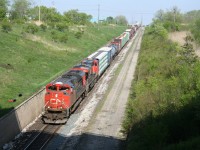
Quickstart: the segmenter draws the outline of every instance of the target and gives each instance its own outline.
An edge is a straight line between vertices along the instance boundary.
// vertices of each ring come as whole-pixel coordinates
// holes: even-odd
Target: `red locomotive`
[[[67,120],[71,112],[75,109],[82,99],[86,96],[89,91],[94,85],[98,78],[98,65],[96,61],[89,60],[85,60],[80,64],[76,66],[75,66],[69,71],[53,82],[47,85],[46,84],[45,105],[45,112],[43,116],[43,119],[45,123],[61,124],[66,123]]]

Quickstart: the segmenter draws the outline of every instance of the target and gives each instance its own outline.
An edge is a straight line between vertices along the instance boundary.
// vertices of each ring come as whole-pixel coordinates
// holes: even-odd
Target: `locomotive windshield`
[[[93,60],[83,60],[82,63],[83,64],[88,66],[92,66]]]
[[[49,86],[48,89],[53,91],[57,91],[57,88],[54,84],[53,86]],[[70,90],[69,87],[60,87],[59,90],[60,91],[66,90]]]

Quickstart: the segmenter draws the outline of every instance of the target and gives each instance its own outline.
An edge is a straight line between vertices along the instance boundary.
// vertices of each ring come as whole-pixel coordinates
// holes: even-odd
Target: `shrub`
[[[2,25],[2,31],[7,33],[13,30],[12,29],[12,28],[10,23],[8,22],[3,22]]]
[[[68,40],[68,35],[66,33],[64,34],[57,31],[51,31],[51,36],[53,41],[55,42],[59,42],[66,43]]]
[[[57,24],[56,25],[56,29],[59,31],[64,32],[65,29],[68,30],[68,26],[64,23],[59,23]]]
[[[24,24],[25,22],[25,20],[23,19],[14,19],[13,22],[17,24]]]
[[[45,32],[47,28],[47,26],[43,24],[41,24],[40,27],[42,30],[43,31]]]
[[[34,33],[38,32],[39,29],[37,28],[39,27],[33,24],[29,24],[26,28],[25,26],[25,32],[34,34]]]
[[[75,33],[75,37],[78,39],[80,39],[81,38],[83,33],[79,31]]]
[[[58,42],[59,38],[59,36],[57,32],[55,31],[51,31],[51,37],[54,42]]]
[[[55,23],[51,22],[49,22],[48,25],[51,29],[55,29]]]
[[[156,23],[154,24],[153,24],[148,33],[153,35],[156,36],[162,37],[163,39],[167,39],[168,35],[168,33],[166,29],[162,24]]]
[[[66,34],[61,36],[60,35],[59,40],[61,42],[66,43],[68,39],[68,35]]]

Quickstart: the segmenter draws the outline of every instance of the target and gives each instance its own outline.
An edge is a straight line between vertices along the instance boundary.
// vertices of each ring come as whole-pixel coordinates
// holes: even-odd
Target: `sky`
[[[200,1],[198,0],[117,0],[65,0],[33,0],[33,5],[43,5],[49,7],[54,7],[61,13],[68,11],[72,9],[78,9],[80,13],[81,12],[84,12],[93,16],[93,20],[98,20],[98,13],[99,15],[99,19],[101,20],[105,19],[109,16],[115,17],[119,15],[121,15],[125,16],[130,24],[137,22],[141,22],[141,20],[144,25],[150,24],[157,11],[161,9],[167,11],[165,10],[170,10],[172,7],[177,6],[179,10],[183,13],[193,10],[200,10]],[[99,6],[99,14],[98,11],[98,4]]]

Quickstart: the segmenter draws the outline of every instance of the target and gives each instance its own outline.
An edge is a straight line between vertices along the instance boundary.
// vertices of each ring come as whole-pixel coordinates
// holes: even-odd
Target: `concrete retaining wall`
[[[44,100],[45,88],[44,88],[39,91],[39,92],[35,94],[27,100],[17,107],[12,111],[6,115],[1,118],[0,119],[0,149],[1,149],[3,145],[11,140],[18,134],[29,124],[34,120],[42,113],[44,105]]]

